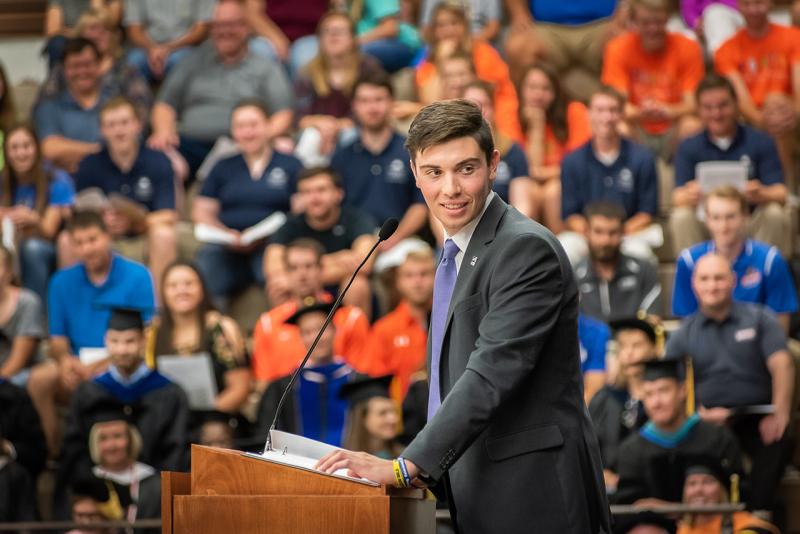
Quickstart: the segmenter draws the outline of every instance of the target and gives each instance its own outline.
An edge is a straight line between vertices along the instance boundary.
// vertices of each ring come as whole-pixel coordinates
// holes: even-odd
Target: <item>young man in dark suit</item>
[[[430,386],[427,424],[397,460],[384,460],[362,453],[338,451],[322,459],[317,468],[328,473],[341,468],[387,485],[431,485],[444,482],[455,527],[462,533],[609,533],[610,526],[597,441],[584,404],[577,331],[578,293],[568,260],[557,239],[545,228],[520,214],[491,192],[500,155],[477,105],[461,100],[437,102],[423,109],[411,125],[407,144],[416,181],[431,211],[445,229],[444,253],[437,269],[428,349]]]

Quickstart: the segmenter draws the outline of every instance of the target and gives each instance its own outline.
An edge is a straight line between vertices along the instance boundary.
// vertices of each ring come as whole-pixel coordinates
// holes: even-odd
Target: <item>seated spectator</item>
[[[189,357],[199,354],[209,354],[212,363],[217,392],[214,405],[214,411],[236,416],[242,408],[250,391],[250,373],[247,367],[245,341],[236,322],[214,310],[203,279],[197,269],[189,263],[177,262],[168,266],[164,273],[159,300],[163,307],[162,313],[149,332],[152,342],[152,352],[147,354],[148,366],[157,369],[159,355],[178,355]],[[204,420],[202,414],[193,413],[192,428],[198,428]]]
[[[348,401],[349,409],[342,444],[344,448],[354,451],[361,451],[387,459],[396,458],[404,449],[397,440],[401,424],[396,402],[390,397],[389,388],[392,378],[391,374],[378,378],[358,378],[342,386],[339,392],[340,396]]]
[[[325,287],[334,287],[346,284],[355,268],[373,245],[376,224],[369,215],[351,206],[342,206],[344,194],[342,178],[333,169],[315,168],[303,172],[298,179],[297,188],[301,203],[305,208],[305,213],[290,216],[286,222],[272,237],[265,254],[264,270],[268,293],[273,303],[283,302],[290,290],[285,273],[285,247],[296,239],[309,238],[320,243],[323,248],[321,282]],[[344,300],[345,304],[356,306],[367,312],[371,309],[371,292],[368,278],[371,268],[371,259],[359,273]]]
[[[730,487],[732,483],[728,469],[714,458],[691,460],[685,471],[685,479],[683,485],[683,504],[696,507],[722,505],[730,502],[731,494]],[[720,534],[726,531],[741,533],[779,534],[779,529],[747,511],[739,511],[729,515],[706,513],[686,514],[679,522],[677,534]]]
[[[752,459],[751,494],[745,498],[751,510],[772,511],[777,488],[789,459],[791,438],[787,428],[791,413],[795,379],[794,361],[787,350],[785,336],[779,323],[772,312],[758,304],[733,302],[735,278],[728,260],[719,254],[708,253],[696,262],[691,282],[698,302],[698,311],[685,319],[678,330],[671,335],[666,348],[666,359],[688,357],[692,359],[700,418],[718,425],[728,424],[738,438],[742,448]],[[771,404],[773,412],[767,415],[746,415],[748,406]]]
[[[616,89],[628,99],[623,111],[627,127],[632,136],[666,161],[671,161],[677,142],[700,130],[700,125],[695,115],[694,89],[703,77],[705,68],[701,48],[696,42],[680,34],[667,31],[667,24],[672,7],[668,0],[635,0],[632,4],[632,16],[635,29],[617,36],[608,43],[604,51],[602,81]]]
[[[105,338],[107,351],[111,362],[106,372],[78,386],[68,413],[58,477],[60,489],[77,474],[91,469],[93,463],[100,463],[97,435],[105,424],[98,428],[96,423],[106,423],[110,420],[118,421],[123,413],[127,422],[136,427],[141,438],[138,460],[159,470],[182,470],[186,464],[188,450],[187,443],[188,404],[186,396],[181,388],[156,371],[149,369],[144,360],[146,345],[143,320],[140,312],[126,309],[114,309],[111,313]],[[109,419],[108,411],[118,414]]]
[[[738,161],[747,166],[748,181],[743,192],[752,212],[751,234],[755,239],[777,246],[785,255],[790,249],[789,213],[784,208],[788,194],[780,159],[774,143],[767,135],[752,127],[738,123],[739,111],[734,87],[724,78],[711,74],[701,82],[697,89],[698,112],[705,129],[701,133],[687,139],[679,145],[675,159],[675,188],[672,193],[672,209],[670,220],[674,250],[682,250],[706,239],[703,227],[697,217],[697,206],[701,203],[703,192],[696,178],[696,168],[699,163],[710,161]]]
[[[339,395],[343,387],[353,375],[353,370],[336,355],[335,349],[336,324],[332,323],[319,340],[304,369],[299,375],[291,395],[287,397],[276,426],[278,430],[295,433],[336,446],[342,444],[348,402]],[[316,302],[311,300],[311,304],[301,307],[287,319],[286,323],[297,326],[306,351],[310,348],[332,307],[331,303]],[[290,382],[292,368],[287,375],[270,383],[263,395],[258,408],[257,428],[268,431],[273,420],[280,399]],[[299,360],[293,365],[296,369]]]
[[[525,215],[530,216],[530,188],[529,165],[524,151],[521,146],[496,128],[496,112],[494,104],[494,90],[488,83],[480,81],[476,81],[467,85],[463,93],[463,98],[473,101],[480,107],[485,120],[492,126],[495,145],[500,154],[500,161],[497,167],[495,179],[493,183],[493,190],[506,202],[512,205]]]
[[[292,123],[292,92],[287,77],[278,63],[251,53],[248,49],[248,30],[244,7],[238,2],[226,1],[217,3],[211,24],[210,41],[194,50],[172,70],[162,86],[151,116],[152,132],[148,142],[152,148],[164,151],[176,147],[189,164],[190,178],[194,175],[218,138],[228,134],[232,109],[244,99],[262,99],[270,112],[272,137],[284,135]]]
[[[390,312],[376,321],[372,328],[366,350],[369,374],[376,376],[389,373],[394,376],[390,389],[392,399],[401,404],[406,395],[412,375],[425,367],[426,361],[427,335],[433,295],[433,286],[436,264],[433,252],[428,245],[421,241],[407,240],[399,244],[389,254],[394,254],[407,246],[410,250],[399,259],[394,278],[395,289],[400,299],[399,304]]]
[[[663,327],[656,325],[646,317],[631,317],[612,321],[611,325],[617,347],[615,352],[607,357],[606,383],[593,397],[587,406],[597,435],[604,467],[604,476],[607,492],[612,495],[616,490],[618,483],[619,446],[628,436],[637,431],[647,420],[641,400],[643,396],[642,385],[642,376],[645,363],[659,358],[659,351],[663,349]]]
[[[30,125],[18,124],[6,129],[2,152],[7,166],[0,173],[2,177],[2,205],[0,213],[14,224],[14,240],[18,249],[22,285],[37,294],[41,300],[45,300],[48,281],[56,266],[56,238],[64,222],[69,216],[75,193],[71,177],[65,172],[44,161],[36,134]]]
[[[151,81],[163,79],[172,67],[188,54],[192,48],[205,40],[214,5],[213,0],[176,0],[166,3],[155,0],[126,0],[124,16],[124,27],[129,41],[132,46],[128,53],[127,61],[145,77]]]
[[[271,142],[275,117],[271,117],[263,104],[256,100],[245,100],[235,105],[231,118],[231,134],[241,150],[240,154],[219,161],[208,175],[193,203],[192,218],[195,224],[204,224],[222,229],[233,237],[233,244],[204,243],[197,254],[198,267],[208,282],[210,294],[220,309],[226,309],[231,298],[253,284],[264,286],[263,255],[268,242],[264,237],[252,243],[241,242],[242,232],[276,213],[288,213],[292,196],[295,192],[302,165],[295,157],[272,150]]]
[[[11,84],[2,62],[0,62],[0,146],[4,145],[4,137],[17,120],[17,113]],[[0,150],[0,172],[4,167],[4,156]]]
[[[682,363],[678,361],[652,361],[645,364],[642,380],[643,404],[649,420],[639,431],[627,437],[622,443],[618,451],[617,461],[619,480],[615,501],[621,504],[631,504],[652,505],[681,502],[683,472],[680,468],[688,457],[706,456],[715,458],[733,473],[743,473],[741,453],[735,437],[728,430],[704,421],[695,412],[687,416],[687,389]]]
[[[457,5],[446,2],[439,2],[432,11],[428,43],[428,57],[417,66],[416,73],[417,94],[422,94],[422,90],[430,81],[438,76],[437,63],[441,57],[447,57],[457,50],[471,54],[477,78],[493,85],[495,89],[495,106],[497,118],[497,130],[515,141],[521,141],[523,137],[519,119],[519,101],[506,64],[495,48],[487,42],[470,36],[470,25],[465,11]]]
[[[798,310],[797,293],[789,266],[776,247],[746,238],[746,230],[749,212],[747,202],[743,194],[733,187],[728,186],[711,191],[704,199],[704,209],[706,217],[706,225],[713,239],[682,250],[677,260],[672,301],[672,313],[677,316],[687,316],[697,311],[697,302],[692,287],[692,276],[696,262],[704,255],[713,252],[727,259],[732,266],[736,284],[733,295],[736,301],[758,303],[766,306],[776,313],[784,329],[788,333],[790,314]]]
[[[47,40],[44,51],[48,58],[50,69],[63,59],[66,41],[76,32],[80,17],[88,10],[98,10],[107,11],[109,20],[114,26],[118,26],[122,18],[123,0],[48,0],[44,23],[44,33]]]
[[[45,464],[47,451],[38,416],[25,390],[0,377],[0,489],[0,520],[5,522],[18,521],[32,521],[36,519],[36,480]]]
[[[374,57],[388,73],[393,73],[403,68],[410,66],[421,45],[420,39],[416,27],[402,20],[399,0],[352,0],[345,3],[348,12],[356,27],[356,31],[362,52]]]
[[[568,103],[554,72],[541,64],[527,70],[521,80],[519,88],[520,104],[519,108],[520,120],[525,136],[524,146],[529,165],[529,175],[531,179],[531,217],[541,222],[556,234],[562,230],[561,204],[561,162],[565,155],[581,146],[590,139],[591,134],[587,110],[583,104],[576,101]]]
[[[581,363],[581,371],[583,378],[585,403],[588,405],[593,396],[603,387],[606,375],[606,349],[611,336],[608,326],[603,322],[579,313],[578,322],[578,332]]]
[[[357,80],[364,76],[373,76],[382,71],[380,65],[371,57],[360,53],[356,40],[354,24],[346,14],[333,11],[323,16],[316,31],[319,41],[319,53],[299,72],[295,85],[295,93],[297,97],[297,124],[302,131],[295,153],[307,166],[327,164],[340,136],[352,128],[351,109],[353,91]]]
[[[614,88],[604,87],[592,94],[589,105],[589,116],[593,132],[591,140],[563,158],[561,169],[561,190],[568,193],[561,197],[561,215],[565,222],[566,232],[558,235],[574,265],[584,258],[588,252],[585,237],[588,223],[583,213],[587,205],[597,201],[608,201],[622,206],[625,212],[624,233],[626,252],[640,259],[656,261],[652,249],[664,243],[661,228],[653,222],[658,212],[658,179],[655,160],[651,152],[645,147],[620,136],[618,130],[621,122],[624,100]],[[659,239],[648,238],[654,232]]]
[[[564,86],[571,98],[586,100],[598,86],[605,42],[627,26],[628,2],[585,0],[566,2],[555,2],[551,0],[507,0],[505,4],[509,20],[509,31],[505,39],[504,48],[515,79],[519,79],[521,74],[532,65],[544,62],[554,66],[556,77],[564,80]]]
[[[767,132],[775,140],[787,183],[795,187],[795,166],[794,151],[796,144],[795,136],[800,108],[798,101],[800,94],[800,77],[796,74],[800,64],[800,30],[770,22],[769,17],[772,0],[739,0],[738,7],[744,21],[744,27],[720,47],[714,57],[714,66],[719,73],[729,79],[734,88],[741,112],[748,123]]]
[[[499,37],[501,30],[502,9],[500,0],[450,0],[446,3],[459,5],[464,12],[469,14],[470,30],[473,39],[489,42],[493,42]],[[421,0],[419,27],[425,28],[432,26],[433,13],[437,5],[441,4],[443,0]]]
[[[89,451],[92,463],[92,474],[102,480],[109,481],[130,495],[130,504],[124,507],[123,513],[126,520],[157,519],[161,518],[161,485],[159,473],[151,465],[137,461],[143,445],[143,439],[137,428],[129,421],[131,417],[125,413],[120,405],[98,408],[99,413],[92,416],[96,422],[92,425],[89,435]],[[154,529],[136,529],[143,534],[154,534]]]
[[[46,337],[45,321],[39,296],[27,289],[20,288],[12,284],[14,273],[13,269],[14,259],[9,250],[0,244],[0,311],[0,362],[0,380],[8,380],[19,387],[25,387],[32,367],[40,360],[40,341]]]
[[[317,55],[318,47],[318,37],[315,33],[323,17],[330,8],[330,0],[306,0],[302,2],[295,0],[244,0],[247,11],[247,19],[256,38],[256,42],[251,41],[250,47],[261,48],[262,44],[270,48],[269,52],[284,62],[288,62],[289,70],[293,77]]]
[[[234,430],[231,426],[230,421],[230,415],[221,412],[213,413],[206,416],[199,436],[199,444],[206,446],[220,448],[233,449],[235,444],[234,437]]]
[[[720,46],[737,32],[745,23],[737,8],[737,0],[680,0],[680,13],[683,21],[687,28],[693,31],[709,56],[713,57]]]
[[[82,160],[74,177],[78,193],[94,187],[110,199],[110,208],[105,211],[104,219],[117,249],[124,255],[141,261],[145,259],[136,253],[145,247],[147,259],[155,280],[159,282],[164,269],[176,257],[178,216],[175,206],[175,184],[173,171],[169,158],[162,153],[144,146],[142,136],[143,127],[132,103],[121,96],[107,101],[100,110],[100,127],[104,145],[100,152],[89,155]],[[121,205],[115,197],[123,197],[129,201]]]
[[[397,438],[402,444],[407,445],[411,442],[427,423],[428,417],[428,400],[429,386],[427,369],[424,368],[411,375],[409,387],[406,396],[402,403],[402,417],[403,425],[402,434]]]
[[[66,42],[63,63],[64,67],[65,89],[56,95],[41,100],[36,106],[34,112],[36,130],[42,145],[42,154],[46,159],[70,172],[75,171],[80,161],[86,156],[100,150],[99,110],[106,101],[114,96],[114,88],[104,83],[100,70],[100,54],[94,43],[79,36]]]
[[[153,96],[147,80],[136,68],[129,65],[124,58],[118,22],[113,20],[109,10],[91,8],[80,16],[75,30],[76,36],[84,38],[92,42],[100,55],[99,70],[102,85],[115,95],[123,95],[133,103],[140,120],[147,120],[153,101]],[[59,59],[57,63],[51,67],[47,78],[41,88],[38,96],[39,100],[58,97],[67,87],[63,60]]]
[[[575,273],[581,295],[580,308],[582,313],[605,322],[620,318],[635,316],[642,310],[649,315],[661,315],[661,287],[656,270],[652,264],[629,255],[625,252],[624,231],[625,212],[621,206],[605,202],[598,202],[588,205],[585,212],[587,223],[586,238],[589,250],[589,256],[575,266]]]
[[[276,270],[268,278],[273,284],[280,285],[283,291],[288,291],[289,300],[278,300],[272,297],[276,292],[270,285],[271,301],[275,307],[261,315],[254,328],[252,365],[257,387],[262,391],[267,383],[293,371],[302,359],[305,351],[300,333],[294,325],[286,321],[309,300],[333,302],[332,296],[323,290],[324,250],[317,240],[302,238],[290,242],[273,256],[270,267],[277,270],[277,262],[281,261],[280,271]],[[344,305],[334,315],[332,323],[338,330],[334,338],[334,353],[341,356],[352,367],[363,372],[367,371],[368,364],[362,355],[369,331],[369,322],[366,315],[358,308]]]
[[[409,154],[404,145],[405,138],[394,130],[391,123],[393,97],[391,82],[385,74],[369,78],[360,78],[355,84],[353,90],[353,115],[358,126],[358,137],[351,142],[338,147],[331,160],[331,168],[343,178],[344,205],[369,215],[374,220],[381,223],[390,217],[397,218],[400,223],[396,232],[382,245],[387,249],[404,239],[413,235],[425,226],[428,218],[428,211],[421,193],[417,187],[409,163]]]
[[[84,476],[71,483],[71,489],[70,511],[72,521],[80,525],[89,525],[95,523],[109,521],[118,521],[124,518],[119,495],[114,486],[93,476]],[[79,528],[67,531],[67,534],[119,534],[115,528]]]
[[[75,212],[67,228],[81,263],[61,270],[51,278],[48,292],[49,352],[51,359],[33,368],[28,385],[28,390],[40,416],[51,456],[58,452],[58,432],[57,401],[65,402],[81,382],[104,370],[107,361],[100,350],[104,345],[104,337],[111,312],[108,308],[112,306],[128,307],[143,310],[146,318],[150,317],[154,308],[154,293],[151,275],[143,265],[120,257],[111,250],[111,238],[100,215],[92,212]]]

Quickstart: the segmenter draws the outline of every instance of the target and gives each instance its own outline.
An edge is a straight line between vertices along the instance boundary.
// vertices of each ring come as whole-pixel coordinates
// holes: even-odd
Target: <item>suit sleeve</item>
[[[495,413],[520,385],[529,380],[561,314],[565,277],[570,275],[563,270],[553,245],[540,236],[524,234],[511,239],[498,254],[494,270],[487,277],[489,299],[487,312],[480,322],[475,348],[470,355],[465,371],[453,386],[436,415],[410,444],[404,454],[433,480],[438,480],[454,461],[458,459],[491,422]]]

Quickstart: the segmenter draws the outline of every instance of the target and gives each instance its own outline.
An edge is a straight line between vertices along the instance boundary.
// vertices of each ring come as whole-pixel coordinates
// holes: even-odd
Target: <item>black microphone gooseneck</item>
[[[284,390],[280,399],[273,419],[267,434],[264,453],[272,451],[272,443],[271,432],[275,430],[278,418],[286,398],[299,374],[304,368],[308,360],[315,349],[322,335],[330,324],[334,315],[340,306],[341,302],[357,275],[376,249],[380,243],[392,236],[397,229],[399,223],[396,218],[389,218],[384,223],[379,231],[378,238],[368,253],[353,273],[349,281],[344,290],[340,292],[315,339],[306,354],[301,363],[292,375],[289,383]]]

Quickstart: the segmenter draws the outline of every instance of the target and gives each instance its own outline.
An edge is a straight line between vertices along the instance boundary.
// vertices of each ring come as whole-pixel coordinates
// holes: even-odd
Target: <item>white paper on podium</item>
[[[183,389],[187,396],[190,409],[197,410],[214,410],[217,387],[210,355],[206,353],[201,353],[189,356],[171,355],[158,356],[157,361],[158,371]]]
[[[313,468],[319,460],[329,453],[341,449],[331,445],[293,434],[274,430],[270,433],[272,437],[272,450],[261,453],[244,453],[245,456],[290,466],[325,475],[345,479],[372,486],[379,486],[378,483],[363,478],[347,476],[347,469],[341,469],[330,475],[318,471]]]

